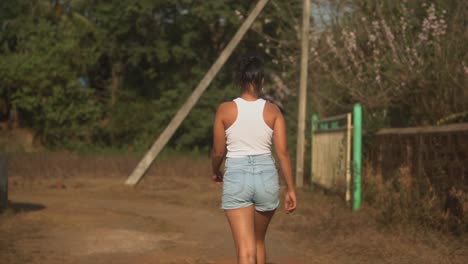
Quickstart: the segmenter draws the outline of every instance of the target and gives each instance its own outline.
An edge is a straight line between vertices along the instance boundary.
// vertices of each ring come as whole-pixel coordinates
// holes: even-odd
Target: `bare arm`
[[[218,182],[222,182],[222,173],[220,172],[220,168],[225,155],[226,155],[226,150],[225,131],[222,119],[223,111],[223,105],[219,106],[215,118],[213,126],[213,145],[211,155],[212,161],[212,165],[213,181]]]
[[[293,178],[292,173],[291,161],[288,149],[286,131],[286,125],[283,117],[279,109],[275,107],[277,114],[274,125],[273,134],[273,140],[276,152],[279,159],[281,168],[286,182],[287,187],[287,191],[285,205],[285,209],[287,213],[294,211],[296,207],[296,198],[295,194]]]

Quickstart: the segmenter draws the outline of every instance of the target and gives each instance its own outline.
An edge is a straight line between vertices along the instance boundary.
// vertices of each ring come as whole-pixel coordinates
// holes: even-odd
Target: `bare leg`
[[[237,252],[238,264],[256,264],[256,246],[255,241],[254,218],[254,211],[255,211],[253,206],[242,208],[229,210],[225,210],[231,229],[232,234],[235,242]]]
[[[267,230],[269,223],[275,212],[275,210],[271,211],[263,212],[255,211],[255,234],[256,244],[257,260],[257,264],[265,264],[266,259],[265,242],[265,238]]]

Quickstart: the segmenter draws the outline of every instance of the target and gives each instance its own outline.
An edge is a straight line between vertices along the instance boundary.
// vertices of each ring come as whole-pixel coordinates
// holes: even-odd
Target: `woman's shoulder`
[[[229,113],[233,111],[237,110],[237,107],[235,102],[233,101],[228,101],[220,104],[217,109],[217,112],[221,114],[224,113]]]
[[[263,116],[264,120],[268,126],[272,129],[274,129],[276,121],[277,120],[282,116],[281,112],[278,106],[275,104],[267,101],[265,104]]]
[[[280,114],[281,116],[281,111],[279,107],[275,104],[268,101],[266,101],[265,104],[265,112],[275,115],[276,115]]]

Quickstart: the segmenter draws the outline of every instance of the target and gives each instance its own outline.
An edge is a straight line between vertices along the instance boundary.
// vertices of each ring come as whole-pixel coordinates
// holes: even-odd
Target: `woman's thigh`
[[[228,219],[233,237],[235,242],[238,254],[254,253],[256,245],[255,238],[255,210],[253,206],[246,207],[237,209],[225,210],[226,215]]]

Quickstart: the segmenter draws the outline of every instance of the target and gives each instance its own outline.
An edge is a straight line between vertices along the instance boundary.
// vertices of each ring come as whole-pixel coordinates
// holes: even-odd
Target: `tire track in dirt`
[[[151,182],[136,189],[124,188],[120,179],[97,179],[81,178],[60,183],[67,188],[56,187],[47,180],[27,186],[12,188],[9,198],[16,203],[43,205],[42,209],[11,212],[0,216],[0,259],[12,264],[26,263],[121,264],[127,263],[222,264],[235,263],[234,245],[223,211],[219,209],[219,189],[210,185],[202,178],[196,178],[183,185],[177,183],[182,180],[167,179],[162,188]],[[300,206],[297,212],[289,216],[280,211],[274,217],[267,239],[270,264],[362,263],[466,263],[468,256],[465,244],[442,239],[438,236],[426,236],[428,241],[399,232],[394,233],[378,229],[368,212],[352,213],[336,199],[318,194],[298,192]],[[162,178],[155,178],[155,183]]]
[[[68,256],[67,259],[77,259],[72,263],[105,263],[112,259],[112,263],[120,263],[116,257],[125,263],[131,259],[137,259],[139,263],[152,263],[151,261],[157,259],[159,263],[175,263],[229,263],[229,259],[235,259],[234,247],[223,212],[213,208],[209,210],[202,207],[198,208],[173,205],[138,197],[117,197],[86,195],[67,191],[54,193],[15,193],[12,198],[17,201],[32,201],[45,205],[46,209],[33,213],[29,216],[18,216],[20,221],[42,221],[43,229],[47,230],[41,243],[26,246],[41,251],[41,244],[47,244],[56,255]],[[268,244],[279,245],[284,244],[274,240]],[[281,249],[282,254],[288,254],[288,249]],[[177,259],[185,262],[170,262]],[[132,196],[131,192],[126,195]]]

